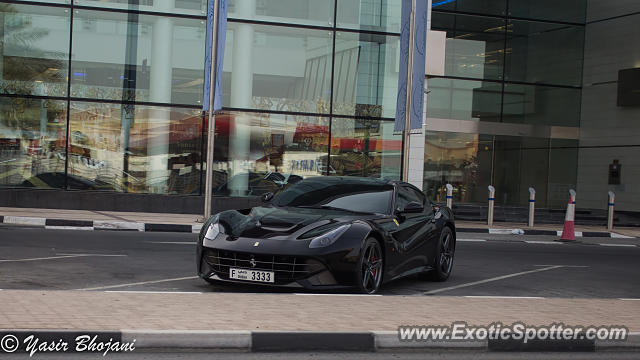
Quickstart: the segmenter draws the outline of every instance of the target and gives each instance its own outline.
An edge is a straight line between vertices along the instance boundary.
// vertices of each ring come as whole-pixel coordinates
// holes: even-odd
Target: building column
[[[236,23],[233,35],[233,48],[231,90],[231,107],[238,108],[251,108],[252,103],[253,73],[253,62],[254,30],[252,25]],[[250,115],[235,115],[230,127],[229,152],[229,160],[230,166],[228,187],[232,196],[242,196],[247,194],[248,186],[248,166],[250,159],[250,140],[251,136]],[[236,2],[236,13],[239,18],[252,18],[255,12],[256,4],[255,0],[244,0]]]
[[[148,165],[146,180],[149,191],[156,193],[167,193],[168,185],[170,171],[168,167],[169,159],[169,141],[171,117],[169,108],[150,108],[149,113],[147,148]],[[171,103],[172,77],[172,52],[173,30],[173,18],[159,16],[154,20],[152,34],[152,44],[150,64],[150,85],[149,102]],[[169,11],[174,8],[174,0],[154,1],[154,7],[163,12]]]

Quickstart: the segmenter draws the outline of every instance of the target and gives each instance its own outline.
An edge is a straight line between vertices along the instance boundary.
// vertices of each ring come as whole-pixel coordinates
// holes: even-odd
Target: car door
[[[397,227],[392,233],[398,248],[398,273],[400,274],[428,264],[429,245],[430,235],[433,231],[436,225],[432,222],[433,215],[433,211],[431,206],[422,192],[408,184],[403,184],[398,186],[396,194],[395,209],[395,219],[397,222]],[[404,212],[406,205],[411,202],[417,202],[423,205],[424,209],[420,212],[408,213]]]

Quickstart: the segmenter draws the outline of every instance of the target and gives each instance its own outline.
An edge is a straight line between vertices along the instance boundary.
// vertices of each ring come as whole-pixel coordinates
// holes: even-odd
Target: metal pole
[[[408,182],[409,175],[410,141],[411,119],[411,109],[413,70],[413,62],[415,50],[415,38],[414,34],[415,30],[415,22],[416,0],[412,0],[412,6],[410,15],[409,46],[409,53],[407,71],[407,86],[405,112],[405,117],[404,141],[402,180]]]
[[[615,193],[609,190],[608,195],[608,216],[607,227],[608,231],[613,229],[614,215]]]
[[[215,123],[214,100],[214,96],[216,80],[217,48],[219,5],[219,0],[209,0],[214,2],[214,11],[212,31],[211,59],[210,70],[209,99],[207,141],[206,167],[205,180],[205,187],[204,220],[208,219],[211,215],[212,211],[213,170],[214,143]]]
[[[535,204],[535,198],[536,192],[534,188],[533,187],[529,187],[529,194],[530,192],[529,201],[529,212],[528,223],[528,227],[533,227],[534,225]]]
[[[489,184],[488,188],[489,192],[489,196],[488,201],[489,201],[488,214],[488,226],[492,226],[493,225],[494,215],[494,210],[495,192],[495,188]]]
[[[446,198],[446,203],[448,208],[452,209],[452,204],[453,196],[452,194],[453,190],[453,186],[450,184],[446,184],[446,191],[447,189]]]

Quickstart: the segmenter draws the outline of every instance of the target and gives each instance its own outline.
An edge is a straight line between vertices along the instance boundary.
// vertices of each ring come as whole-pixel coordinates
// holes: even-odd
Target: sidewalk
[[[27,208],[16,208],[0,207],[0,222],[25,225],[31,225],[70,228],[90,228],[98,230],[123,230],[156,231],[198,232],[202,224],[197,221],[202,215],[190,214],[148,213],[132,212],[98,211]],[[497,222],[490,227],[485,223],[466,221],[457,221],[456,226],[459,232],[477,232],[503,234],[511,234],[513,230],[523,230],[525,235],[556,235],[555,233],[562,230],[562,224],[542,224],[529,228],[525,223],[507,223]],[[627,237],[640,238],[640,228],[614,228],[614,232],[608,232],[604,227],[576,225],[575,230],[578,236],[596,236]]]
[[[405,296],[322,295],[308,294],[166,293],[141,293],[86,291],[44,291],[2,290],[0,294],[0,334],[29,334],[29,330],[50,335],[47,330],[61,330],[53,334],[78,334],[97,332],[124,339],[136,339],[137,348],[232,348],[252,351],[305,349],[332,349],[376,351],[388,348],[417,348],[430,349],[455,348],[489,350],[503,350],[514,343],[488,340],[480,341],[399,341],[397,330],[400,325],[430,326],[435,325],[449,326],[454,322],[464,321],[473,326],[487,326],[498,321],[508,326],[518,321],[533,327],[561,323],[567,326],[626,326],[632,333],[629,339],[621,342],[571,341],[558,344],[547,340],[529,344],[541,351],[555,345],[567,351],[581,346],[591,351],[613,348],[639,349],[638,332],[640,328],[640,302],[615,299],[507,298],[484,298]]]

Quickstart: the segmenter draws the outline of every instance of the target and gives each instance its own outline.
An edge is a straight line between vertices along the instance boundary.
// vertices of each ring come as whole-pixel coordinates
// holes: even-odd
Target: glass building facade
[[[48,1],[8,1],[0,4],[0,152],[0,187],[114,191],[119,193],[203,195],[207,120],[202,114],[206,9],[206,0],[52,0]],[[224,111],[215,118],[214,194],[224,196],[249,196],[279,189],[308,175],[349,175],[400,178],[401,136],[393,134],[398,71],[400,0],[230,0],[223,79]]]
[[[586,1],[473,0],[441,1],[433,0],[431,30],[446,33],[444,65],[439,74],[426,74],[429,92],[427,96],[424,179],[424,191],[435,199],[442,198],[444,185],[450,182],[454,187],[454,200],[467,203],[486,203],[488,184],[496,188],[496,205],[525,205],[529,199],[528,187],[536,188],[538,205],[548,207],[561,207],[566,204],[567,190],[576,187],[581,98]]]

